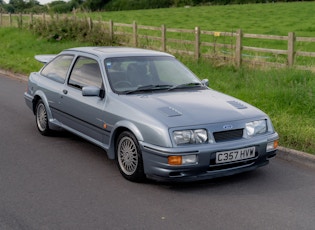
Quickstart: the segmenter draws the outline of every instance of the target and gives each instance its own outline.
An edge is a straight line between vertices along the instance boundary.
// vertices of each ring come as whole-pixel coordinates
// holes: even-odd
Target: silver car
[[[200,80],[188,69],[171,55],[166,53],[142,49],[115,47],[83,47],[64,50],[59,55],[38,55],[34,57],[45,64],[41,70],[30,74],[27,89],[24,96],[27,105],[35,115],[37,128],[41,134],[48,135],[57,130],[67,130],[103,148],[110,159],[115,159],[122,175],[127,179],[133,181],[142,181],[147,178],[163,181],[191,181],[226,176],[251,170],[269,163],[269,158],[275,156],[278,144],[278,137],[268,116],[258,109],[242,101],[209,88],[207,80]]]

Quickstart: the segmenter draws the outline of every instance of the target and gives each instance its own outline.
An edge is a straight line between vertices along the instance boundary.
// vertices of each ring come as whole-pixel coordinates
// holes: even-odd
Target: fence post
[[[92,20],[89,16],[87,19],[87,20],[89,31],[93,30],[92,29]]]
[[[21,20],[23,20],[22,17],[22,13],[19,13],[18,24],[18,28],[22,28],[23,21]]]
[[[0,13],[0,26],[2,26],[2,13]]]
[[[137,47],[138,45],[137,29],[137,25],[136,21],[133,21],[133,37],[134,47]]]
[[[195,27],[195,58],[197,61],[200,57],[200,29],[199,27]]]
[[[242,40],[243,34],[241,29],[238,29],[236,35],[236,42],[235,59],[235,63],[237,67],[240,67],[242,63]]]
[[[9,13],[9,24],[11,28],[12,26],[12,15],[13,14]]]
[[[43,21],[45,25],[46,23],[46,16],[44,12],[43,14]]]
[[[111,42],[113,42],[114,36],[114,27],[113,29],[114,24],[112,20],[110,20],[109,23],[109,33]]]
[[[289,32],[288,35],[288,65],[289,67],[293,67],[294,63],[295,53],[294,49],[295,41],[295,33],[293,32]]]
[[[166,27],[167,26],[163,25],[161,27],[161,39],[162,51],[166,52]]]
[[[31,13],[30,16],[30,23],[29,21],[30,25],[33,25],[33,13]]]

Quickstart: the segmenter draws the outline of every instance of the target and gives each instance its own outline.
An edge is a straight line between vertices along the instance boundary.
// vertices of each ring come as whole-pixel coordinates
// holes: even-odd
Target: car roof
[[[138,56],[166,56],[173,57],[172,55],[163,52],[145,49],[126,47],[75,47],[77,48],[72,48],[62,51],[65,52],[73,51],[78,52],[87,53],[96,55],[101,58],[106,59],[104,58],[115,57]]]

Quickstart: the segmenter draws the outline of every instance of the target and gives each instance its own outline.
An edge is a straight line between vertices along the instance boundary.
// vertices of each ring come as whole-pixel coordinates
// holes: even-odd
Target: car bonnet
[[[170,127],[206,124],[230,121],[234,121],[266,116],[262,111],[240,100],[218,92],[213,90],[196,90],[192,91],[176,92],[155,93],[131,95],[125,95],[123,96],[125,103],[141,112],[143,114],[153,117],[163,123]]]

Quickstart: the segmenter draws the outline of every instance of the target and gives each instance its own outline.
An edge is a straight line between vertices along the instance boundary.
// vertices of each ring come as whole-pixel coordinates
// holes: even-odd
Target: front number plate
[[[250,148],[246,148],[240,149],[227,151],[219,152],[216,153],[216,164],[238,161],[246,159],[254,158],[255,156],[255,147],[248,147]]]

